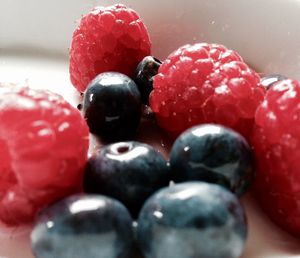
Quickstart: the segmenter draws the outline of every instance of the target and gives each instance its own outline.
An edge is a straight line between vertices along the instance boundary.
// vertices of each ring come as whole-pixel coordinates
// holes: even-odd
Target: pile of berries
[[[297,172],[300,155],[297,151],[300,144],[300,83],[277,75],[260,78],[256,72],[250,68],[236,52],[218,44],[201,43],[183,46],[172,53],[162,62],[151,56],[151,43],[146,27],[136,12],[120,4],[112,6],[96,8],[82,18],[78,28],[74,31],[70,52],[70,72],[72,84],[83,94],[82,115],[56,94],[22,88],[4,90],[0,96],[0,149],[2,157],[0,183],[0,220],[10,226],[30,222],[38,213],[31,236],[33,251],[37,258],[70,257],[105,258],[131,258],[137,246],[146,258],[184,258],[195,257],[218,258],[239,258],[243,250],[247,235],[247,222],[245,212],[238,199],[247,192],[254,180],[254,194],[273,220],[292,234],[300,236],[300,210],[298,206],[298,197],[300,190],[300,178]],[[175,140],[170,151],[168,162],[154,147],[134,140],[143,116],[143,105],[149,105],[160,128]],[[106,144],[87,160],[88,141],[88,130]],[[254,157],[258,165],[255,170]]]

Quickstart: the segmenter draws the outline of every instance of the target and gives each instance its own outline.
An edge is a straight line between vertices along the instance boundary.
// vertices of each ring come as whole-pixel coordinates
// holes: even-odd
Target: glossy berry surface
[[[271,75],[267,75],[261,78],[261,82],[262,86],[263,86],[267,89],[268,89],[276,83],[280,81],[288,79],[288,78],[282,75],[278,74],[269,74]]]
[[[32,248],[36,258],[52,258],[56,257],[63,258],[121,258],[131,258],[133,240],[132,219],[126,208],[119,202],[110,198],[98,195],[75,195],[62,200],[44,210],[35,223],[31,236]]]
[[[86,192],[91,193],[99,193],[113,197],[121,201],[131,212],[136,217],[145,200],[155,191],[169,184],[170,178],[169,166],[160,153],[159,153],[151,146],[137,142],[121,142],[105,146],[95,155],[89,159],[85,175],[84,186]]]
[[[135,11],[121,4],[105,7],[96,7],[82,18],[78,26],[73,34],[70,50],[70,75],[72,83],[80,92],[84,92],[87,86],[94,77],[100,73],[112,71],[124,73],[129,76],[133,76],[135,70],[140,61],[146,56],[150,54],[151,44],[147,30],[143,22]]]
[[[161,64],[161,61],[151,56],[147,56],[140,62],[137,68],[135,73],[134,80],[136,83],[140,91],[143,104],[149,105],[149,96],[151,92],[153,89],[153,78],[158,72],[158,70]]]
[[[132,137],[136,131],[140,121],[141,115],[141,105],[140,94],[136,85],[135,82],[125,75],[114,72],[107,72],[99,75],[90,83],[84,95],[83,108],[83,113],[91,132],[92,133],[98,136],[103,140],[109,141],[122,140]]]
[[[265,100],[258,108],[255,119],[256,125],[253,136],[253,143],[255,152],[257,167],[257,178],[255,182],[255,193],[258,200],[271,219],[284,229],[300,238],[300,208],[299,204],[300,194],[300,176],[299,172],[300,162],[300,108],[299,104],[300,100],[300,82],[291,80],[284,80],[273,85],[268,91]]]
[[[238,131],[248,139],[251,133],[256,109],[263,99],[265,90],[260,84],[260,78],[257,73],[247,66],[237,52],[228,49],[221,45],[204,43],[190,45],[186,45],[173,52],[163,63],[160,67],[158,73],[154,78],[153,86],[154,88],[150,95],[150,106],[155,113],[159,126],[173,136],[177,136],[182,132],[192,126],[202,123],[215,123],[224,125]]]
[[[190,181],[199,180],[219,184],[227,188],[237,195],[240,196],[244,194],[251,184],[254,178],[254,171],[251,148],[243,137],[239,134],[228,128],[222,126],[209,124],[196,126],[189,129],[179,136],[172,147],[170,155],[170,161],[171,169],[175,182]]]
[[[168,188],[164,188],[152,196],[145,204],[139,216],[138,223],[138,239],[140,246],[145,258],[187,258],[194,257],[217,258],[239,258],[243,250],[247,233],[247,225],[245,215],[243,208],[235,196],[224,188],[214,184],[210,184],[201,182],[197,183],[193,182],[174,185]]]
[[[0,173],[0,220],[9,225],[16,225],[31,222],[37,212],[43,207],[56,200],[80,190],[86,160],[89,140],[88,129],[86,123],[76,108],[74,108],[60,96],[50,92],[17,87],[6,91],[0,95]]]

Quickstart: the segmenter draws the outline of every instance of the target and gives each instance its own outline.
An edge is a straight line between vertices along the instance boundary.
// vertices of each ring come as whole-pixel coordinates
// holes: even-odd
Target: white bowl
[[[121,2],[135,9],[140,15],[148,27],[153,44],[153,55],[163,59],[171,52],[183,44],[197,42],[213,42],[223,44],[230,48],[238,51],[244,59],[260,73],[279,73],[300,80],[300,35],[299,31],[300,17],[300,0],[294,0],[188,0],[184,1],[180,0],[165,1],[159,0],[145,1],[129,0],[117,1],[105,0],[101,1],[85,0],[54,0],[50,1],[36,0],[0,0],[0,81],[26,82],[36,88],[47,88],[62,94],[67,100],[76,105],[76,93],[69,81],[68,68],[68,49],[73,31],[79,18],[94,6],[99,5],[108,5]],[[291,258],[300,256],[300,240],[294,239],[279,229],[269,221],[249,196],[243,199],[249,219],[249,237],[243,258]],[[29,241],[29,228],[9,230],[2,228],[0,243],[0,257],[11,258],[32,258]]]
[[[124,0],[122,2],[138,11],[149,29],[153,43],[153,53],[162,59],[172,51],[183,44],[203,41],[223,43],[228,47],[236,50],[252,65],[259,71],[267,73],[281,73],[296,79],[300,79],[300,52],[299,41],[300,37],[299,26],[300,0],[294,0],[204,0],[191,0],[183,1],[179,0],[165,1],[158,0],[146,1]],[[61,1],[57,0],[47,1],[29,0],[25,1],[13,0],[1,0],[0,7],[1,12],[0,19],[0,50],[32,48],[53,53],[66,55],[72,32],[75,26],[75,21],[95,5],[107,5],[121,2],[112,0],[93,1],[67,0]]]

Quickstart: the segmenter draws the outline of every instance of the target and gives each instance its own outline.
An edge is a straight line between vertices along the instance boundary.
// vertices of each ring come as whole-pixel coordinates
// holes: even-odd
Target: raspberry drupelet
[[[135,11],[121,4],[107,7],[97,7],[82,18],[79,25],[76,29],[73,34],[70,52],[70,65],[69,67],[71,80],[73,84],[80,92],[84,92],[90,81],[97,75],[101,73],[113,71],[122,73],[129,76],[133,76],[136,68],[140,61],[146,56],[150,54],[151,44],[147,30],[143,22]]]
[[[84,167],[87,159],[88,141],[88,128],[85,121],[77,110],[68,103],[59,95],[46,91],[42,91],[25,88],[18,88],[8,90],[0,95],[0,173],[0,220],[11,226],[31,222],[37,212],[42,208],[50,203],[81,189],[81,185]]]
[[[257,166],[257,174],[254,191],[257,199],[271,219],[284,229],[300,238],[300,208],[299,204],[300,196],[300,172],[299,174],[300,161],[300,82],[292,80],[285,80],[275,84],[269,88],[264,101],[258,108],[255,118],[255,126],[253,136],[253,142]]]
[[[154,89],[150,96],[150,104],[152,109],[155,113],[159,125],[173,136],[177,136],[186,129],[192,126],[202,123],[217,123],[230,127],[239,132],[248,139],[250,134],[253,123],[255,111],[257,107],[262,101],[266,90],[260,84],[260,78],[242,59],[237,52],[228,49],[221,45],[204,43],[199,43],[192,45],[186,45],[173,52],[163,63],[160,67],[158,73],[154,78]]]

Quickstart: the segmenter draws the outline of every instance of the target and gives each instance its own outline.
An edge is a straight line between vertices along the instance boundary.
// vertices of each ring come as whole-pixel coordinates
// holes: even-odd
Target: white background
[[[155,55],[161,58],[165,57],[176,48],[183,44],[204,41],[222,43],[229,47],[239,51],[244,58],[259,71],[269,73],[281,73],[294,78],[300,79],[300,1],[296,0],[182,0],[125,0],[121,1],[65,0],[0,0],[0,51],[6,51],[17,48],[34,47],[37,54],[37,49],[50,51],[59,55],[67,56],[71,35],[78,19],[96,4],[106,5],[119,2],[125,3],[138,11],[148,27],[153,41],[153,51]]]

